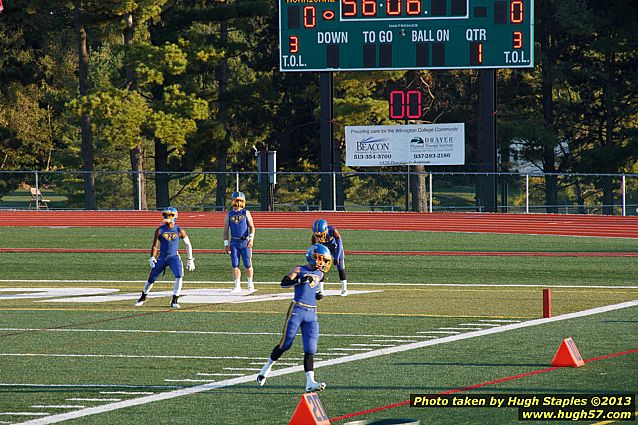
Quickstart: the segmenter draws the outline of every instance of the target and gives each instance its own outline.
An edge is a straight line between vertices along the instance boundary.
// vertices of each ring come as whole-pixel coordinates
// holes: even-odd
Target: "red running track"
[[[315,219],[323,218],[340,229],[457,232],[496,233],[511,234],[534,234],[638,238],[638,217],[575,215],[472,213],[423,213],[389,212],[251,212],[257,228],[293,228],[310,229]],[[133,227],[154,227],[161,224],[161,214],[155,211],[3,211],[0,226],[32,226],[53,227],[57,226],[80,227],[106,227],[115,225]],[[184,212],[179,214],[179,223],[186,228],[222,228],[225,212]]]

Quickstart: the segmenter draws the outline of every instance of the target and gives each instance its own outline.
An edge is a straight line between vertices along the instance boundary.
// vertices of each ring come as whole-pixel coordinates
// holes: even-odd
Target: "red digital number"
[[[297,36],[289,36],[289,53],[298,53],[299,49],[298,38]]]
[[[342,0],[342,12],[344,17],[347,17],[356,16],[357,10],[357,1],[355,0]]]
[[[305,6],[303,9],[303,15],[304,27],[307,28],[314,28],[316,25],[316,7],[314,6]]]
[[[522,32],[518,31],[514,31],[516,32],[513,32],[513,48],[516,49],[521,49],[523,44],[523,37]]]
[[[522,23],[524,16],[523,1],[519,0],[513,0],[510,4],[510,23]]]
[[[405,117],[404,107],[405,103],[405,95],[404,91],[400,90],[394,90],[390,92],[389,105],[390,119],[404,119]]]
[[[403,119],[420,119],[422,115],[422,93],[418,90],[394,90],[390,92],[389,101],[389,113],[390,119],[394,119],[398,120]]]
[[[365,16],[376,16],[376,0],[362,0],[362,14]]]
[[[406,7],[407,15],[420,15],[421,13],[421,0],[407,0],[406,5]]]
[[[477,58],[478,64],[482,64],[483,60],[483,43],[481,42],[478,43],[477,52]]]
[[[408,90],[407,93],[407,105],[405,105],[407,119],[417,119],[421,118],[422,103],[422,99],[421,92],[417,90]]]
[[[401,13],[401,0],[386,0],[386,12],[388,16],[393,16],[400,15]]]

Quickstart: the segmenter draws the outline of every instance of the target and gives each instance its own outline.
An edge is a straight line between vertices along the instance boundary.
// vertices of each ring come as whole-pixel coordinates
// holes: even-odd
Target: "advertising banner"
[[[465,165],[465,139],[463,123],[449,123],[445,124],[386,125],[374,126],[345,126],[346,154],[346,165],[354,167],[373,166],[422,165]]]

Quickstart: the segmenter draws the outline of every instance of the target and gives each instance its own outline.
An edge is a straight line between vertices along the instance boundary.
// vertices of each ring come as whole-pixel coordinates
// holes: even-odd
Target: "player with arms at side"
[[[341,296],[348,296],[347,285],[347,281],[345,267],[343,242],[340,234],[335,226],[329,226],[326,220],[322,219],[318,219],[313,224],[312,230],[313,234],[311,238],[311,243],[315,244],[319,243],[327,247],[330,251],[334,259],[334,263],[338,270],[341,283]],[[318,292],[323,295],[323,279]]]
[[[263,386],[275,362],[290,348],[299,329],[301,329],[304,353],[304,369],[306,377],[306,392],[322,391],[326,384],[315,381],[314,376],[314,354],[316,354],[319,335],[319,326],[316,313],[317,288],[324,275],[332,265],[332,257],[329,250],[321,244],[314,244],[308,249],[306,254],[307,264],[294,267],[281,281],[281,287],[294,287],[294,298],[288,310],[282,337],[279,343],[274,348],[269,358],[262,368],[257,377],[258,386]]]
[[[239,268],[240,255],[246,270],[248,288],[248,292],[254,292],[253,276],[254,272],[251,261],[252,259],[252,250],[255,233],[255,228],[250,211],[245,209],[246,199],[243,192],[234,192],[231,197],[231,209],[226,216],[224,221],[223,240],[225,252],[230,254],[234,283],[234,287],[230,293],[237,293],[241,292],[241,272]],[[229,244],[229,232],[231,237]]]
[[[164,224],[156,229],[152,245],[149,263],[151,270],[147,281],[142,292],[141,296],[135,304],[135,306],[141,306],[145,303],[148,294],[157,278],[165,269],[168,266],[174,274],[175,280],[172,300],[170,306],[172,308],[179,308],[178,299],[180,295],[184,273],[184,269],[181,258],[178,252],[179,238],[183,239],[186,246],[188,256],[187,265],[188,271],[194,271],[195,267],[191,243],[185,231],[180,226],[176,224],[178,213],[176,209],[172,207],[168,207],[162,211]]]

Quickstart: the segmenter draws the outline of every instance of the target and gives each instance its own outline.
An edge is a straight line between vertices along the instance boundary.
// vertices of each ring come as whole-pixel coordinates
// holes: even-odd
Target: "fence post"
[[[38,170],[35,170],[35,182],[36,192],[35,196],[36,206],[36,210],[39,210],[39,203],[40,201],[39,196],[40,192],[39,187],[39,179]]]
[[[141,173],[139,172],[137,172],[137,177],[138,205],[138,210],[141,211],[142,209],[142,202],[141,198],[142,194],[141,185]]]
[[[431,214],[433,211],[433,185],[432,187],[433,181],[433,175],[431,172],[429,175],[429,184],[430,188],[429,193],[429,208]]]
[[[622,176],[622,216],[626,216],[626,176],[624,173]]]
[[[525,203],[526,207],[526,213],[529,213],[529,174],[526,174],[526,199]]]
[[[333,170],[332,175],[332,211],[337,211],[337,172]]]
[[[236,172],[236,191],[239,192],[239,172]]]

